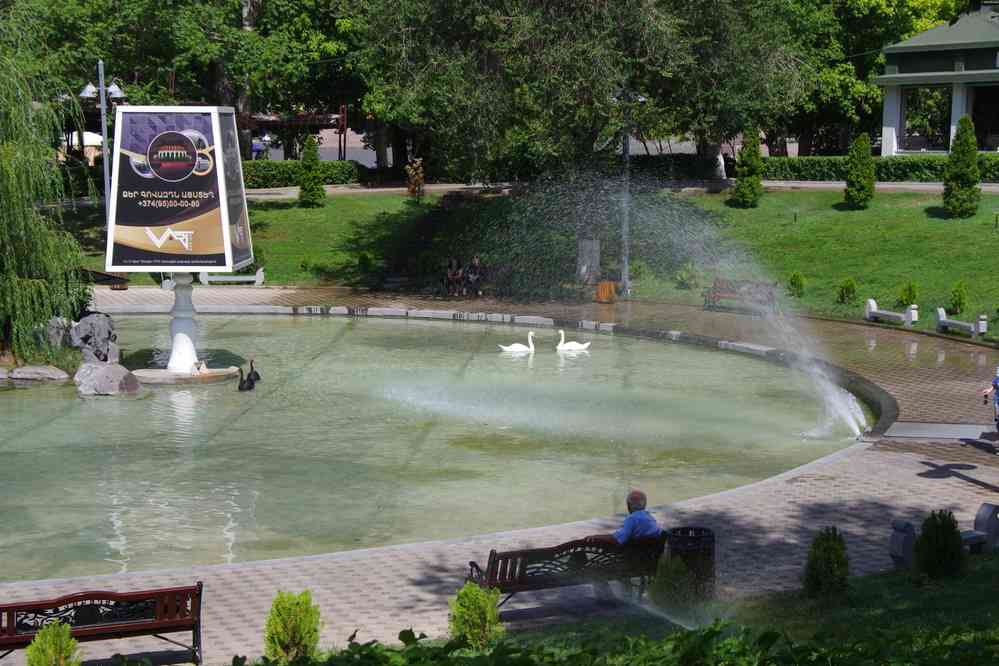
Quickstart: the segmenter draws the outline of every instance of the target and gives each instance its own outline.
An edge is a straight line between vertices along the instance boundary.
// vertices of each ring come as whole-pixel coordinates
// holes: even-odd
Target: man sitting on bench
[[[629,492],[626,503],[629,514],[619,529],[612,533],[587,536],[584,540],[596,543],[607,543],[623,545],[634,539],[659,536],[662,530],[652,515],[646,510],[647,498],[645,493],[637,489]],[[594,591],[597,597],[606,600],[613,598],[609,584],[603,582],[594,584]]]

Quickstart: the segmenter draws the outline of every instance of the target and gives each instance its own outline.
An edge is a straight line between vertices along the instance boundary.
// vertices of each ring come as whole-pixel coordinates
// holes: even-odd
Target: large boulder
[[[84,363],[118,363],[120,354],[116,341],[117,337],[114,328],[113,320],[109,315],[102,313],[91,313],[82,318],[71,330],[71,338],[72,346],[81,349]]]
[[[0,368],[0,381],[3,381],[8,379],[9,371],[5,368]]]
[[[133,394],[139,391],[140,384],[136,376],[123,366],[119,364],[95,363],[84,363],[78,370],[74,378],[80,396]]]
[[[24,366],[16,368],[9,375],[11,379],[18,380],[62,381],[69,380],[69,375],[61,369],[48,365],[50,366]]]

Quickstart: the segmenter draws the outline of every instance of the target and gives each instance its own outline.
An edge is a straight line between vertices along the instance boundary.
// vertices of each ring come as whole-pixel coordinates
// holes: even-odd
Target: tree
[[[306,139],[301,164],[301,172],[299,182],[300,191],[298,201],[300,206],[311,207],[320,207],[325,204],[326,196],[318,149],[318,144],[314,136],[310,134]]]
[[[62,104],[56,101],[57,93],[66,94],[65,88],[51,88],[52,82],[35,80],[24,72],[31,57],[25,57],[22,45],[33,40],[26,38],[34,23],[32,17],[14,8],[0,9],[0,69],[6,73],[0,79],[0,351],[8,351],[21,358],[41,352],[35,331],[53,316],[75,317],[90,298],[89,287],[83,283],[81,274],[82,258],[80,247],[70,234],[58,228],[51,218],[41,213],[40,204],[53,204],[57,216],[63,193],[61,173],[55,167],[57,142],[63,129],[65,112]]]
[[[755,128],[749,128],[743,133],[743,144],[739,151],[736,168],[737,172],[737,181],[732,198],[734,204],[739,207],[746,208],[756,208],[763,193],[762,179],[764,166],[760,147],[759,130]]]
[[[953,140],[944,175],[944,187],[943,202],[948,214],[953,217],[971,217],[977,213],[980,197],[980,174],[978,166],[977,143],[973,124],[969,116],[964,116],[959,119],[957,131]]]
[[[862,209],[866,208],[874,195],[875,185],[875,164],[871,152],[870,140],[866,133],[861,133],[852,143],[846,160],[847,176],[844,197],[845,203],[852,208]]]

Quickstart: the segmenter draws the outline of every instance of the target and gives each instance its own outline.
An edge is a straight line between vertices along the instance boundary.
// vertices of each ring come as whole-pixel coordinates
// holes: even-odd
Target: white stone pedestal
[[[170,328],[172,342],[171,353],[167,366],[167,370],[173,373],[184,374],[192,374],[198,361],[196,352],[197,332],[194,316],[195,312],[192,299],[193,285],[193,273],[177,273],[172,277],[176,285],[174,289],[175,301],[171,312],[172,318]]]

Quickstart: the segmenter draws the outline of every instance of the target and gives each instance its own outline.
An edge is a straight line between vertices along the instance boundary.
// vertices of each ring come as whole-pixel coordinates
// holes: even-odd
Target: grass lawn
[[[934,327],[936,306],[947,307],[954,284],[962,280],[968,291],[967,309],[956,318],[968,320],[986,313],[994,323],[999,305],[999,281],[991,273],[999,256],[999,231],[995,227],[995,215],[999,210],[999,195],[983,196],[978,215],[965,220],[947,219],[941,207],[941,195],[917,193],[878,193],[867,211],[842,210],[840,191],[790,191],[766,193],[757,209],[733,209],[725,205],[727,194],[695,195],[692,200],[720,216],[725,236],[743,245],[774,277],[785,283],[791,272],[800,271],[806,280],[801,306],[812,313],[853,318],[861,317],[863,299],[874,297],[881,308],[894,309],[899,290],[911,279],[917,286],[922,328]],[[847,306],[836,303],[837,284],[851,276],[858,284],[858,301]]]
[[[266,285],[290,285],[313,286],[335,282],[336,267],[358,261],[348,246],[356,230],[376,223],[380,215],[386,225],[399,224],[410,210],[415,215],[419,210],[410,206],[408,197],[397,193],[331,196],[323,208],[301,208],[291,201],[267,202],[250,202],[250,214],[253,242],[259,263],[266,268]],[[82,207],[76,211],[65,211],[64,223],[82,243],[86,257],[85,268],[104,271],[105,238],[103,209],[96,207]],[[150,273],[134,273],[130,275],[132,285],[157,284]],[[424,199],[432,204],[438,197],[430,194]]]

